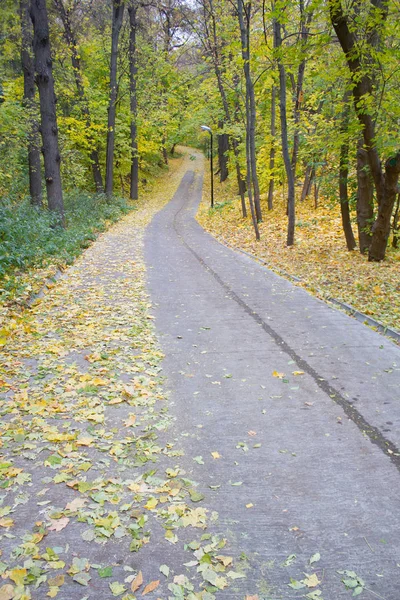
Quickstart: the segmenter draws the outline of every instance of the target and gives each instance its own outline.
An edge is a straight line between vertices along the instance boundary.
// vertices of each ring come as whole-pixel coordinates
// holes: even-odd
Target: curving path
[[[341,580],[361,577],[365,584],[361,598],[400,599],[400,361],[400,349],[362,324],[335,310],[250,259],[219,244],[198,225],[194,217],[202,193],[202,169],[187,171],[173,200],[153,219],[145,238],[148,286],[155,308],[156,326],[165,355],[164,370],[171,395],[171,411],[177,419],[174,432],[187,455],[182,460],[188,477],[200,482],[200,490],[206,498],[201,504],[220,513],[215,528],[227,536],[229,548],[247,570],[247,581],[217,594],[217,598],[244,598],[244,594],[258,594],[260,599],[297,598],[336,600],[352,596]],[[291,579],[309,585],[289,587]],[[353,575],[338,574],[339,569],[354,571]]]

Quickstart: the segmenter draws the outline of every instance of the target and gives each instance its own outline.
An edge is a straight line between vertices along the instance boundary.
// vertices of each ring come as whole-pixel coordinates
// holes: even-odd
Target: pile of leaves
[[[388,327],[399,329],[400,315],[400,251],[389,247],[385,261],[380,263],[371,263],[356,250],[352,252],[347,251],[341,224],[340,207],[324,198],[320,199],[318,208],[314,208],[314,198],[296,204],[296,221],[295,246],[286,247],[287,221],[284,198],[277,193],[274,199],[274,210],[268,211],[266,198],[261,199],[264,221],[260,225],[261,241],[256,242],[250,217],[243,219],[239,200],[231,183],[215,185],[216,204],[214,210],[210,209],[208,179],[206,175],[206,191],[197,217],[202,226],[222,242],[250,253],[266,261],[269,267],[281,274],[300,277],[302,286],[315,295],[325,299],[331,297],[346,303]],[[353,228],[356,235],[356,226],[353,222]]]

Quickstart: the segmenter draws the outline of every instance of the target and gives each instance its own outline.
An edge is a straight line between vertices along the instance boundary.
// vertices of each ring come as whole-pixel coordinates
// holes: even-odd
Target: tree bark
[[[33,34],[29,11],[29,0],[20,0],[20,14],[22,42],[21,45],[21,61],[24,77],[24,97],[23,104],[29,116],[29,123],[30,129],[28,133],[28,157],[29,183],[31,203],[36,206],[42,207],[42,192],[41,167],[39,141],[39,126],[35,114],[35,82],[34,65],[32,55]]]
[[[224,182],[228,177],[228,158],[227,153],[229,149],[229,138],[228,134],[224,133],[222,134],[218,134],[218,154],[220,177],[220,183]],[[220,123],[221,127],[223,126],[223,123]]]
[[[304,202],[309,195],[311,191],[311,189],[315,175],[315,168],[312,164],[307,164],[306,169],[304,181],[301,194],[301,202]]]
[[[294,90],[295,95],[293,117],[294,124],[293,145],[291,162],[294,180],[296,183],[296,171],[300,140],[300,135],[299,126],[300,120],[304,78],[306,63],[304,53],[313,13],[309,13],[306,20],[305,11],[304,0],[299,0],[300,16],[300,48],[301,60],[298,67],[297,80]]]
[[[251,2],[247,2],[244,7],[244,0],[237,0],[237,7],[240,29],[243,67],[246,85],[246,110],[246,125],[248,141],[247,150],[249,152],[250,178],[254,192],[254,203],[257,221],[262,222],[262,215],[260,201],[260,193],[257,173],[256,154],[255,140],[256,122],[256,110],[254,88],[253,82],[251,77],[250,62],[250,30]]]
[[[288,219],[287,242],[287,246],[294,245],[295,219],[295,188],[293,172],[289,153],[287,123],[287,109],[286,86],[286,73],[280,52],[282,47],[281,24],[278,19],[274,19],[274,39],[275,47],[278,52],[277,57],[277,61],[279,72],[279,92],[280,112],[281,132],[282,150],[284,162],[288,185],[288,196],[287,207]]]
[[[399,221],[400,211],[400,193],[398,193],[397,197],[396,206],[393,218],[393,233],[392,246],[395,250],[398,246],[400,235]]]
[[[275,156],[276,149],[275,151],[276,121],[276,88],[273,84],[271,92],[271,115],[270,126],[271,144],[269,162],[269,169],[270,177],[269,181],[268,198],[268,210],[273,210],[274,180]]]
[[[369,252],[368,260],[377,262],[384,259],[390,231],[390,221],[396,196],[397,183],[400,175],[400,151],[387,160],[383,170],[376,143],[375,121],[364,101],[372,95],[373,87],[371,65],[376,64],[372,52],[367,52],[366,57],[369,69],[363,68],[362,57],[362,51],[356,37],[356,32],[352,31],[348,23],[348,17],[344,14],[340,0],[329,0],[329,6],[331,21],[345,56],[352,79],[354,104],[357,117],[363,128],[364,146],[366,151],[375,189],[378,206],[377,218],[372,228],[372,237]],[[369,32],[370,47],[376,50],[380,36],[378,31],[381,24],[386,19],[388,12],[388,2],[375,0],[370,2],[379,12],[374,13],[374,20]]]
[[[63,0],[53,0],[62,22],[64,30],[64,37],[70,52],[73,71],[77,90],[81,105],[82,113],[84,117],[87,129],[90,131],[91,125],[91,118],[88,100],[86,96],[83,80],[82,71],[77,42],[73,31],[69,12],[64,5]],[[104,191],[102,177],[100,167],[99,154],[95,144],[95,140],[91,139],[90,162],[96,191],[100,193]]]
[[[121,0],[113,0],[112,13],[112,29],[111,50],[110,73],[110,92],[108,112],[107,138],[106,159],[106,177],[105,190],[107,195],[112,195],[113,191],[113,171],[114,163],[115,131],[116,107],[118,94],[117,73],[118,46],[119,42],[119,36],[122,25],[125,3]]]
[[[373,198],[373,187],[371,184],[371,175],[367,152],[363,146],[363,139],[359,139],[357,154],[357,221],[358,229],[359,247],[361,254],[365,254],[369,250],[371,243],[371,229],[374,217]]]
[[[42,136],[46,187],[49,210],[59,213],[63,226],[65,224],[63,199],[60,168],[61,157],[59,152],[56,110],[56,102],[53,76],[47,12],[45,0],[31,0],[31,8],[30,12],[34,30],[34,38],[33,42],[35,61],[36,82],[39,91],[41,120],[40,131]]]
[[[137,49],[136,42],[137,22],[136,18],[137,14],[137,6],[134,0],[128,8],[130,24],[130,42],[129,47],[130,69],[130,105],[131,121],[130,125],[131,141],[131,170],[130,197],[133,201],[138,199],[139,165],[137,133],[137,74],[138,70],[137,65]]]
[[[341,131],[344,137],[340,150],[339,181],[339,191],[342,225],[348,250],[351,251],[357,246],[351,224],[348,194],[349,153],[349,143],[347,135],[348,131],[350,113],[349,98],[349,94],[347,91],[344,95],[343,102],[344,106],[342,116]]]

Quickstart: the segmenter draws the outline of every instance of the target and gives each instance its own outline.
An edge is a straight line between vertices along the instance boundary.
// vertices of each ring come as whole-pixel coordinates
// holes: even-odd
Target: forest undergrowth
[[[116,198],[107,203],[104,196],[98,197],[75,193],[66,204],[67,226],[65,230],[54,226],[54,217],[44,210],[41,215],[35,208],[23,205],[11,212],[4,206],[0,209],[8,213],[8,220],[3,221],[3,227],[8,229],[0,239],[0,252],[9,254],[9,262],[2,261],[4,272],[0,274],[0,347],[6,343],[8,335],[17,327],[18,321],[31,300],[42,290],[48,291],[54,286],[57,275],[61,273],[98,238],[101,233],[106,231],[117,221],[131,211],[136,211],[139,217],[144,206],[151,206],[160,202],[171,185],[175,185],[181,176],[185,157],[177,154],[169,163],[169,168],[151,181],[141,193],[140,200],[134,202]]]
[[[260,225],[261,240],[256,242],[250,215],[246,220],[242,218],[240,200],[230,182],[215,185],[215,208],[210,210],[210,199],[209,178],[206,174],[203,200],[197,218],[202,226],[220,241],[264,260],[270,268],[281,274],[286,274],[302,279],[297,285],[302,286],[309,292],[323,299],[334,298],[351,306],[388,327],[400,330],[400,249],[395,250],[389,246],[385,260],[379,263],[368,262],[367,256],[362,256],[357,249],[352,252],[347,251],[342,228],[339,203],[333,205],[330,200],[320,197],[317,209],[312,197],[296,204],[296,231],[295,246],[286,247],[287,219],[283,196],[275,192],[273,211],[268,211],[266,197],[261,198],[264,220]],[[356,223],[352,226],[356,233]]]

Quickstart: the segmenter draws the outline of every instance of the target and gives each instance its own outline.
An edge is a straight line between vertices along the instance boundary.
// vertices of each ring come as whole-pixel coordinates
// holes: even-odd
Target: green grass
[[[16,204],[6,200],[0,201],[0,301],[10,299],[15,295],[19,276],[27,271],[53,265],[60,266],[72,263],[78,255],[94,241],[99,233],[105,230],[108,224],[116,221],[133,208],[124,199],[118,198],[109,199],[102,195],[94,195],[80,192],[67,194],[64,199],[66,220],[66,229],[62,228],[59,224],[57,216],[44,209],[39,211],[25,200]]]

